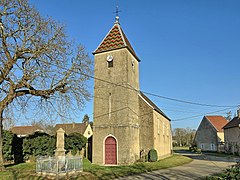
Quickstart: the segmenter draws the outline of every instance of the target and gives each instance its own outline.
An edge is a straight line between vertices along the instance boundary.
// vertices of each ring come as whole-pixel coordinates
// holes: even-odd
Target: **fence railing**
[[[70,172],[75,171],[81,171],[83,170],[83,166],[82,157],[77,156],[73,157],[66,157],[68,156],[60,158],[52,157],[39,157],[37,158],[36,167],[36,171],[37,173],[41,172],[48,173],[54,173],[54,174]]]

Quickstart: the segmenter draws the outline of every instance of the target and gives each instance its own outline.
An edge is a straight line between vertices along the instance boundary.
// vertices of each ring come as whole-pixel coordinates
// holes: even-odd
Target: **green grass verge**
[[[136,163],[131,165],[119,166],[101,166],[92,164],[88,162],[85,163],[84,170],[85,171],[89,172],[97,177],[101,179],[109,179],[136,174],[142,173],[155,170],[164,169],[181,165],[192,161],[192,159],[184,156],[178,155],[174,155],[172,156],[164,159],[157,162],[146,162]]]
[[[92,164],[86,159],[84,159],[84,173],[81,173],[74,176],[69,179],[111,179],[123,176],[125,176],[142,173],[150,171],[168,168],[181,165],[192,161],[193,160],[189,158],[184,156],[178,155],[174,155],[172,156],[164,159],[157,162],[144,162],[135,163],[131,165],[119,166],[101,166],[93,164]],[[7,167],[5,171],[0,172],[0,179],[30,179],[34,180],[49,179],[46,177],[40,177],[35,174],[35,163],[24,163],[16,165]]]
[[[189,150],[189,147],[173,147],[173,150]]]

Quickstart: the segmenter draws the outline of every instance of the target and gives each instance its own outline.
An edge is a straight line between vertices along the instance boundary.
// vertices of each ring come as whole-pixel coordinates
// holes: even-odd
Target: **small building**
[[[43,128],[40,127],[35,125],[36,126],[15,126],[10,129],[11,132],[15,134],[19,137],[26,137],[26,136],[34,134],[36,132],[44,132]]]
[[[204,116],[197,130],[195,135],[194,142],[197,146],[197,148],[201,149],[203,151],[221,151],[224,149],[222,148],[221,148],[224,142],[224,134],[223,127],[229,122],[222,116]]]
[[[225,147],[225,152],[230,153],[236,154],[240,155],[240,110],[237,111],[237,116],[235,117],[230,121],[223,127],[224,131]]]

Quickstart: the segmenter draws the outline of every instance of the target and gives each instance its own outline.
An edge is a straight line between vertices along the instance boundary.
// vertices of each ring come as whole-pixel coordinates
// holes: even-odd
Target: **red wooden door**
[[[108,137],[105,141],[105,164],[117,164],[117,151],[116,142],[115,138],[111,137]]]

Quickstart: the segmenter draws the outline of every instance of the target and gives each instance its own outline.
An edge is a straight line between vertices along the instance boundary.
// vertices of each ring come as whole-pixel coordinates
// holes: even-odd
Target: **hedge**
[[[14,134],[9,131],[3,131],[3,155],[5,160],[8,161],[14,160],[16,164],[17,163],[20,163],[24,161],[22,160],[28,160],[32,157],[43,156],[52,156],[54,155],[54,151],[56,148],[56,136],[51,136],[45,133],[39,132],[37,132],[32,135],[23,138],[19,138]],[[76,155],[77,151],[83,150],[81,149],[85,147],[86,147],[87,139],[85,137],[78,133],[73,133],[68,135],[65,135],[65,146],[66,152],[67,152],[71,151],[73,155]]]

